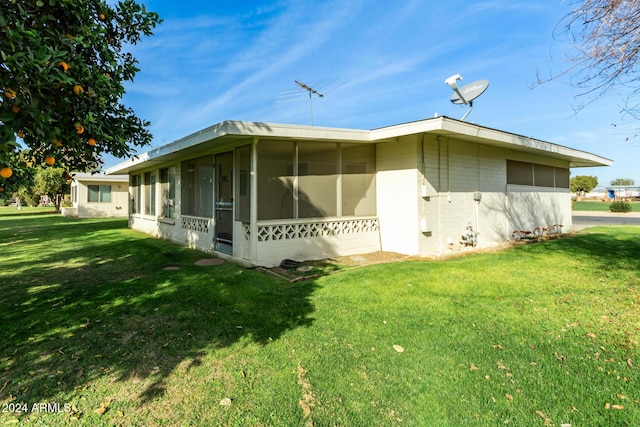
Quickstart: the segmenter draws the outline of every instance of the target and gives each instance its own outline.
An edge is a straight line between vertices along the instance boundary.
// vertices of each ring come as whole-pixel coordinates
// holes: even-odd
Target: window
[[[331,216],[367,216],[376,214],[375,160],[376,146],[367,144],[272,141],[261,141],[258,145],[258,220],[275,219],[326,217]],[[237,164],[239,188],[236,192],[242,192],[242,167]],[[247,164],[250,152],[247,148]]]
[[[554,167],[545,165],[538,164],[534,164],[534,185],[541,187],[555,187],[555,180]]]
[[[88,202],[98,202],[99,200],[99,186],[97,185],[88,185]]]
[[[146,172],[144,175],[144,194],[145,200],[144,209],[146,215],[156,215],[156,176],[155,172]]]
[[[162,217],[167,218],[175,218],[175,177],[173,171],[168,168],[160,169],[160,186],[162,206]]]
[[[293,142],[281,141],[261,141],[258,145],[258,216],[258,220],[293,218],[293,180],[294,146]]]
[[[100,202],[109,203],[111,202],[111,186],[109,185],[100,185],[100,190],[99,188],[100,194]]]
[[[569,169],[533,163],[507,160],[507,184],[522,185],[553,188],[569,188]]]
[[[141,213],[141,197],[142,193],[141,176],[139,175],[132,175],[130,184],[132,188],[131,201],[131,213]]]
[[[322,143],[300,142],[298,146],[298,218],[307,218],[331,216],[337,216],[337,196],[338,158],[337,143]]]
[[[555,168],[555,188],[563,188],[570,189],[570,170],[567,168]]]
[[[533,186],[533,163],[507,160],[507,184],[524,185]]]
[[[182,162],[181,169],[181,213],[185,215],[189,215],[207,218],[213,218],[213,199],[214,191],[213,184],[214,174],[213,155],[208,155],[198,158]]]
[[[250,218],[250,197],[251,191],[250,187],[251,183],[250,179],[251,159],[251,146],[244,146],[235,149],[235,158],[236,164],[235,168],[237,175],[235,180],[236,184],[235,192],[236,210],[236,220],[239,221],[249,222]]]
[[[111,203],[111,185],[88,185],[88,202],[96,202]]]
[[[342,144],[342,216],[363,216],[376,214],[375,160],[375,155],[376,149],[374,145]]]

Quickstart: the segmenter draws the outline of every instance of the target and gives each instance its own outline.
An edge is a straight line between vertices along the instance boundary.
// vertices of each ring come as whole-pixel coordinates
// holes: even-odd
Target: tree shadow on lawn
[[[251,342],[265,345],[291,329],[312,324],[314,308],[309,299],[315,288],[313,282],[292,284],[228,263],[204,268],[193,264],[208,255],[143,235],[126,229],[126,220],[87,222],[75,220],[47,220],[48,227],[41,228],[42,223],[24,219],[13,224],[11,232],[20,235],[29,234],[29,244],[52,245],[42,256],[34,253],[28,269],[23,259],[12,260],[11,247],[6,244],[0,272],[0,328],[4,335],[0,348],[0,400],[30,403],[49,401],[59,395],[70,394],[98,381],[144,381],[145,387],[137,396],[141,404],[164,395],[166,379],[178,365],[185,362],[195,365],[212,349],[227,347],[239,342]],[[167,266],[180,266],[180,270],[168,271],[162,269]],[[7,242],[6,231],[0,234],[0,243]],[[70,248],[69,242],[78,242],[74,248]]]

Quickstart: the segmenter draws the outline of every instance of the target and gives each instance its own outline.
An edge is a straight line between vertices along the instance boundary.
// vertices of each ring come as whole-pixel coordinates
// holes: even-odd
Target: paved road
[[[582,212],[574,212],[572,216],[573,228],[576,231],[591,227],[607,225],[640,225],[640,213],[634,212],[624,213],[597,212],[586,211]]]

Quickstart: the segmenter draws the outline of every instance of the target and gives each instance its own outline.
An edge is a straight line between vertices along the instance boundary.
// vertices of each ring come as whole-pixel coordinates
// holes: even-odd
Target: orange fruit
[[[93,138],[89,138],[88,140],[88,144],[91,146],[95,146],[96,144],[96,140]]]
[[[102,13],[99,14],[99,19],[104,21],[106,18],[106,16]]]
[[[56,146],[58,147],[62,147],[63,145],[61,141],[57,139],[55,139],[53,140]]]
[[[46,164],[51,166],[52,165],[55,163],[55,158],[53,156],[49,156],[45,158],[45,162]]]
[[[63,61],[61,61],[57,63],[57,67],[61,69],[61,70],[65,72],[69,69],[69,65],[65,62]]]
[[[13,173],[12,169],[9,167],[2,167],[4,168],[0,169],[0,175],[1,177],[6,179],[11,177]]]
[[[19,131],[15,134],[20,138],[24,138],[25,136],[25,134],[21,131]]]
[[[85,129],[83,125],[79,123],[77,123],[75,124],[76,132],[77,134],[81,134],[85,132]]]
[[[11,109],[14,113],[18,113],[20,111],[20,107],[16,105],[13,105],[11,108]]]
[[[13,89],[9,88],[5,88],[4,91],[4,95],[9,99],[15,99],[17,95],[15,91]]]
[[[3,192],[4,190],[4,188],[0,186],[0,192]]]
[[[74,85],[73,90],[74,94],[79,96],[80,95],[85,91],[81,85]]]

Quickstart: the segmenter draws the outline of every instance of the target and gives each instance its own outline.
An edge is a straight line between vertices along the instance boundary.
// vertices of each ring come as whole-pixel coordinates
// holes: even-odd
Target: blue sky
[[[597,175],[602,186],[617,178],[631,178],[640,185],[640,176],[636,164],[640,148],[637,123],[620,115],[623,99],[614,93],[591,103],[576,115],[574,108],[576,91],[563,79],[536,87],[537,74],[547,75],[567,68],[565,58],[570,46],[554,40],[553,29],[567,12],[568,4],[560,0],[528,1],[501,1],[359,0],[193,1],[145,0],[148,9],[159,13],[164,20],[153,35],[131,49],[141,69],[133,83],[126,86],[125,104],[150,123],[156,147],[227,119],[310,125],[309,95],[296,85],[295,79],[318,89],[325,97],[312,97],[313,125],[370,129],[442,115],[461,119],[467,107],[450,104],[451,90],[443,81],[457,72],[465,78],[460,84],[488,78],[491,87],[476,101],[467,121],[588,151],[614,160],[614,167],[575,169],[573,175]],[[106,158],[106,168],[122,160]]]

